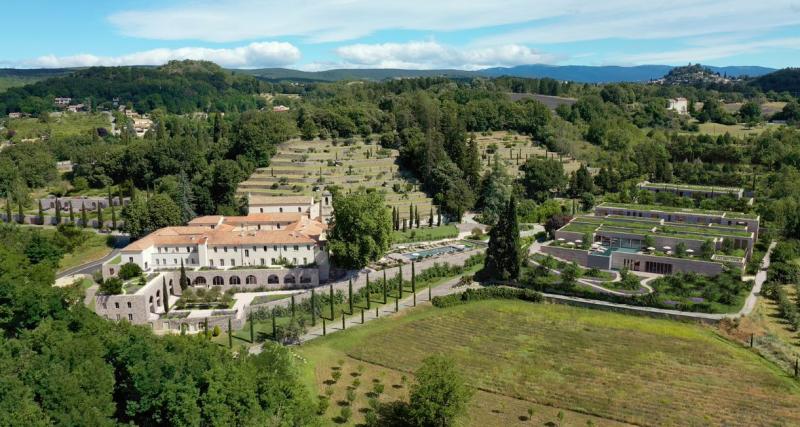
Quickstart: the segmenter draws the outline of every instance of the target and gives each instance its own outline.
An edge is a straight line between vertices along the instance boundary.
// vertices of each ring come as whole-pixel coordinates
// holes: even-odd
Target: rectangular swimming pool
[[[450,253],[463,251],[466,248],[462,246],[455,246],[451,245],[449,246],[445,246],[422,250],[415,252],[404,254],[404,256],[410,260],[414,261],[425,258],[437,256]]]

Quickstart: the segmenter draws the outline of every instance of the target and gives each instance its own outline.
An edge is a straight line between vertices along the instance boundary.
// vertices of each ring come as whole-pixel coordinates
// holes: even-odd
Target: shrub
[[[117,295],[122,293],[122,288],[123,282],[118,278],[109,278],[101,283],[98,290],[99,293],[105,295]]]
[[[327,410],[329,406],[330,400],[327,396],[324,396],[319,398],[317,409],[317,414],[320,415],[324,415]]]
[[[340,412],[340,419],[342,422],[346,422],[350,419],[352,415],[352,411],[350,407],[349,406],[345,406],[344,408],[343,406]]]
[[[219,326],[217,325],[215,325],[212,331],[212,336],[215,337],[219,336],[221,334],[221,330]]]
[[[141,275],[142,271],[141,267],[137,264],[130,262],[121,266],[119,273],[119,277],[123,280],[128,280],[136,277]]]
[[[532,302],[542,302],[542,297],[540,293],[527,289],[521,289],[502,287],[488,287],[490,288],[468,289],[464,292],[441,296],[434,297],[432,301],[433,306],[440,308],[450,307],[467,303],[472,301],[476,301],[492,299],[517,299]]]

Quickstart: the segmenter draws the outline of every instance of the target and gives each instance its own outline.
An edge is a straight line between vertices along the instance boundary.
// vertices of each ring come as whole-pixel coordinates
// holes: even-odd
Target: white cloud
[[[83,54],[68,56],[62,56],[48,55],[21,61],[15,65],[23,67],[38,68],[53,68],[99,66],[144,65],[160,65],[172,60],[179,59],[208,60],[225,67],[238,68],[250,68],[284,66],[293,64],[299,60],[301,56],[299,49],[290,43],[282,42],[259,42],[240,47],[215,49],[199,47],[189,47],[173,49],[156,49],[138,52],[117,56],[98,56],[90,54]]]
[[[145,38],[174,40],[191,39],[219,42],[288,36],[299,36],[315,42],[351,40],[383,30],[451,31],[517,24],[517,29],[490,36],[483,41],[486,45],[558,43],[612,38],[633,39],[648,39],[685,37],[723,32],[743,33],[800,24],[800,8],[796,0],[775,0],[763,1],[741,0],[606,0],[600,1],[566,0],[298,0],[291,2],[272,0],[200,0],[180,5],[150,9],[122,11],[109,17],[110,22],[126,35]]]
[[[345,62],[339,66],[382,68],[422,69],[445,68],[453,68],[471,70],[489,67],[539,63],[552,61],[552,56],[539,53],[528,47],[514,44],[490,47],[476,47],[457,48],[440,44],[434,41],[420,41],[418,42],[371,44],[356,44],[339,47],[334,52]]]
[[[783,38],[742,43],[720,44],[710,44],[706,46],[694,47],[683,49],[621,56],[619,60],[623,63],[638,64],[678,64],[690,62],[699,62],[710,61],[742,54],[756,53],[765,49],[785,49],[800,50],[800,38]]]
[[[732,33],[742,37],[750,37],[761,32],[788,26],[800,24],[800,8],[796,0],[778,0],[762,1],[742,0],[657,0],[646,2],[640,1],[610,0],[595,8],[576,8],[574,12],[559,19],[544,25],[532,25],[484,38],[482,43],[495,44],[512,40],[516,43],[559,43],[609,39],[647,40],[702,36],[723,33]]]

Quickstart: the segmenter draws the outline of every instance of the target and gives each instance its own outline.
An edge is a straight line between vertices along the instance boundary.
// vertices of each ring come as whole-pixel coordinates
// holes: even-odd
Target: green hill
[[[755,79],[751,84],[765,92],[769,91],[782,92],[789,92],[796,96],[800,96],[800,68],[785,68]]]

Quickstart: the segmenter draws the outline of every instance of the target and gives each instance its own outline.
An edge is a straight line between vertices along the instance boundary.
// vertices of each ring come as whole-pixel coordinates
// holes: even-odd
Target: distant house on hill
[[[688,114],[688,99],[681,97],[677,98],[671,99],[668,100],[668,110],[676,111],[679,114],[684,115]]]
[[[287,112],[291,109],[289,107],[282,105],[278,105],[276,106],[275,106],[271,109],[275,112]]]
[[[59,107],[66,107],[71,103],[72,99],[73,98],[65,97],[56,97],[54,100],[54,104]]]

